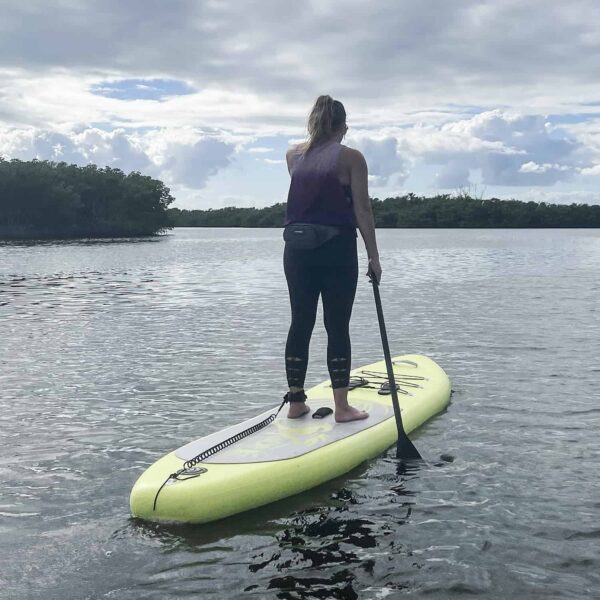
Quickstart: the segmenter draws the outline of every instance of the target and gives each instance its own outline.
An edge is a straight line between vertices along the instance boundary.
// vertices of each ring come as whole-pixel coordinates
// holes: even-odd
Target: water
[[[276,405],[285,391],[283,353],[289,320],[289,306],[282,264],[281,230],[180,229],[161,239],[0,245],[0,447],[0,597],[8,599],[322,598],[479,597],[488,598],[600,598],[600,498],[598,480],[600,409],[600,232],[592,230],[386,230],[378,232],[383,267],[382,300],[393,354],[419,352],[433,357],[449,374],[455,391],[449,409],[422,428],[412,439],[428,461],[422,465],[397,465],[393,451],[324,486],[245,514],[205,526],[159,527],[130,519],[127,495],[143,468],[175,447]],[[362,251],[360,281],[352,320],[353,366],[382,358],[376,315]],[[312,343],[307,386],[327,379],[325,333],[319,317]]]

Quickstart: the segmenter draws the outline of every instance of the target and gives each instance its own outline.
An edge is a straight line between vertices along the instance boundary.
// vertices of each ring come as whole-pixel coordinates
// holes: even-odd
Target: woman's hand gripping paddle
[[[375,300],[382,342],[393,405],[398,433],[397,450],[397,458],[404,460],[422,459],[421,455],[408,437],[404,430],[392,363],[384,320],[377,278],[369,267],[368,276],[373,286]]]

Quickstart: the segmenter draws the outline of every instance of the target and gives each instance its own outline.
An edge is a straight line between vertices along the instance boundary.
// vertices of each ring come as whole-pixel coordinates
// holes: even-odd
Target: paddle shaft
[[[413,459],[421,459],[421,455],[408,437],[404,429],[402,419],[396,386],[391,357],[383,313],[377,278],[373,273],[368,273],[373,287],[378,319],[387,371],[390,389],[398,433],[398,439],[397,448],[398,458]]]

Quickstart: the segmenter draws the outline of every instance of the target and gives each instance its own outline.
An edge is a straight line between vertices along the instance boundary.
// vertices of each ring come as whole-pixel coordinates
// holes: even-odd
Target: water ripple
[[[0,480],[1,582],[6,598],[28,600],[43,590],[46,598],[162,599],[173,597],[262,598],[395,598],[407,594],[440,598],[480,595],[489,598],[593,598],[600,587],[597,465],[600,458],[597,359],[600,354],[600,322],[597,318],[600,234],[594,231],[378,231],[384,272],[381,294],[393,352],[423,352],[438,361],[451,375],[454,392],[450,408],[415,434],[414,441],[428,461],[418,465],[399,465],[390,452],[329,483],[289,499],[220,522],[198,527],[151,525],[128,517],[128,494],[138,474],[161,455],[198,436],[208,434],[277,404],[285,390],[283,353],[289,320],[289,303],[282,265],[280,230],[180,230],[158,239],[0,244],[0,387],[2,394]],[[352,323],[353,363],[359,365],[378,359],[381,348],[371,289],[361,271]],[[311,346],[308,385],[328,378],[325,362],[327,341],[320,311]]]

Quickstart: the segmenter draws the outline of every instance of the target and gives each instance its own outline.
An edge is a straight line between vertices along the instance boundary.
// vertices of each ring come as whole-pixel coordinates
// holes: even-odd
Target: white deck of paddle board
[[[225,464],[262,462],[294,458],[373,426],[393,416],[393,408],[391,404],[383,405],[362,400],[352,403],[358,408],[369,411],[368,419],[346,423],[336,423],[332,414],[322,419],[312,419],[312,413],[322,406],[333,408],[332,398],[312,398],[308,401],[312,412],[298,419],[287,419],[287,405],[282,410],[273,423],[209,457],[202,463],[218,463]],[[255,417],[228,428],[188,443],[175,451],[176,456],[183,460],[189,460],[204,451],[263,420],[277,411],[276,407]]]

